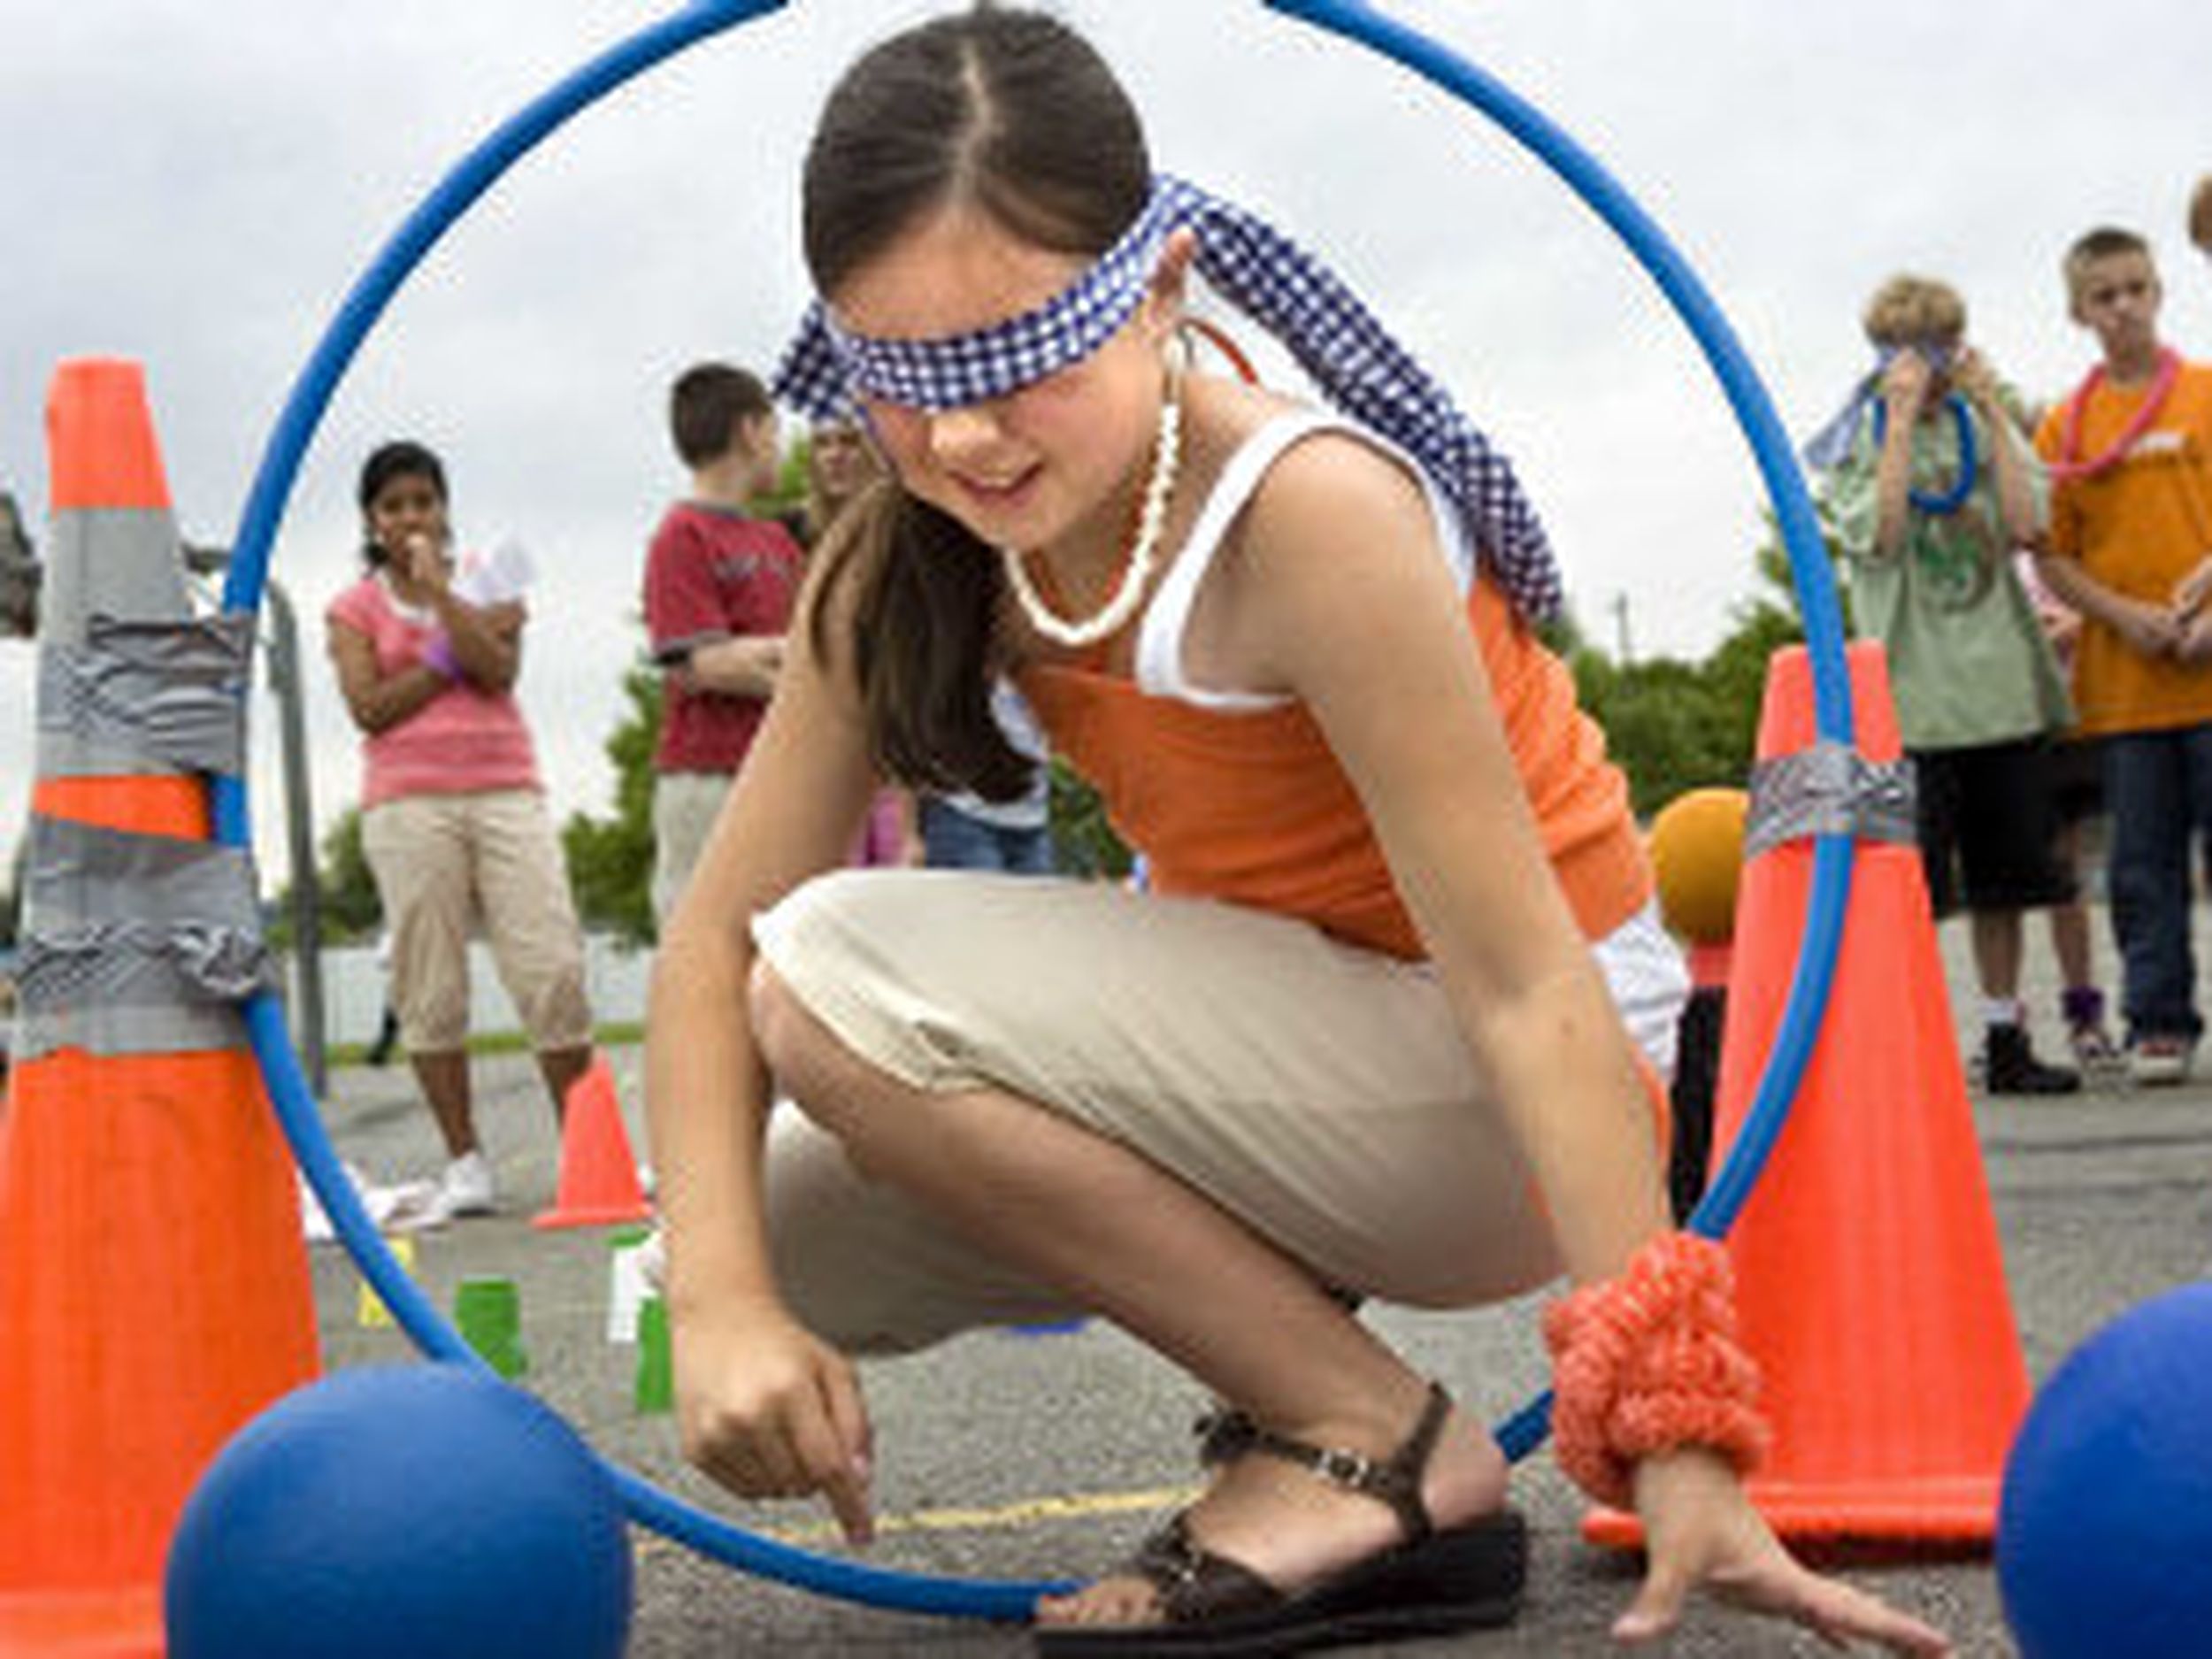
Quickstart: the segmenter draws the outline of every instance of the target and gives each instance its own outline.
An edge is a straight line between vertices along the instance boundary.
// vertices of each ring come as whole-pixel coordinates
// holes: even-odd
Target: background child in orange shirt
[[[2130,1071],[2139,1084],[2184,1081],[2203,1024],[2195,1004],[2195,967],[2190,936],[2193,841],[2212,833],[2212,615],[2201,603],[2212,573],[2212,368],[2187,363],[2159,340],[2156,323],[2162,292],[2149,245],[2132,231],[2101,227],[2077,240],[2063,261],[2070,317],[2097,336],[2101,359],[2073,395],[2046,414],[2036,440],[2055,483],[2050,540],[2039,571],[2051,590],[2083,618],[2072,681],[2081,733],[2101,741],[2111,832],[2107,884],[2123,968]]]

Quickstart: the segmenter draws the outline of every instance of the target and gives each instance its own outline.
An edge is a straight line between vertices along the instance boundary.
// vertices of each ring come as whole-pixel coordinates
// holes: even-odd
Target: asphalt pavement
[[[979,1333],[932,1354],[867,1368],[866,1383],[878,1428],[878,1500],[885,1525],[869,1562],[933,1574],[1017,1580],[1077,1577],[1108,1567],[1193,1480],[1187,1427],[1201,1401],[1192,1383],[1111,1329],[1093,1322],[1074,1331]],[[1974,1111],[2030,1374],[2039,1379],[2079,1340],[2128,1306],[2204,1274],[2212,1257],[2212,1079],[2139,1092],[2108,1076],[2079,1095],[2058,1100],[1977,1099]],[[549,1106],[526,1059],[478,1061],[480,1127],[504,1189],[502,1213],[414,1235],[415,1276],[442,1309],[463,1277],[504,1276],[519,1288],[527,1386],[561,1410],[603,1455],[746,1527],[814,1549],[839,1549],[809,1507],[728,1502],[681,1466],[669,1415],[637,1409],[635,1348],[608,1339],[611,1242],[605,1230],[537,1231],[528,1220],[553,1194],[558,1156]],[[648,1659],[707,1654],[998,1655],[1027,1650],[1019,1630],[875,1610],[747,1578],[641,1528],[632,1654]],[[1634,1587],[1633,1563],[1589,1549],[1577,1536],[1581,1501],[1540,1453],[1517,1476],[1516,1501],[1531,1517],[1535,1550],[1527,1609],[1508,1631],[1344,1652],[1569,1658],[1612,1651],[1605,1630]],[[1533,1300],[1467,1316],[1372,1312],[1375,1325],[1492,1420],[1523,1404],[1546,1380]],[[1851,1557],[1839,1570],[1951,1632],[1963,1655],[2012,1654],[1989,1561],[1886,1553]],[[373,1179],[391,1180],[432,1168],[435,1138],[403,1064],[335,1071],[326,1114],[335,1144]],[[317,1245],[312,1253],[326,1363],[334,1366],[407,1358],[403,1335],[362,1323],[358,1277],[338,1246]],[[1826,1653],[1816,1640],[1706,1606],[1660,1652],[1697,1655]],[[2053,995],[2039,928],[2030,950],[2031,994],[2047,1053]],[[641,1153],[637,1050],[611,1055]],[[1943,936],[1956,1009],[1968,1011],[1957,927]]]

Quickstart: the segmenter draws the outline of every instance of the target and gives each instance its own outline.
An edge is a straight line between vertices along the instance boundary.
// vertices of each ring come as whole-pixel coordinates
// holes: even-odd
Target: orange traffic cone
[[[534,1225],[548,1228],[634,1222],[649,1217],[610,1066],[602,1056],[570,1087],[563,1117],[561,1162],[554,1205],[534,1217]]]
[[[292,1166],[245,1043],[234,1002],[257,969],[250,872],[242,855],[211,846],[204,787],[183,768],[208,764],[192,739],[144,718],[150,698],[172,715],[236,705],[237,689],[204,673],[208,630],[192,621],[163,472],[137,365],[105,361],[64,364],[49,396],[53,554],[42,610],[38,766],[27,852],[18,1051],[0,1141],[0,1655],[159,1654],[159,1581],[173,1524],[200,1473],[238,1426],[318,1371],[314,1314]],[[173,665],[196,655],[204,674],[196,684]]]
[[[1747,1486],[1754,1502],[1784,1537],[1985,1544],[1993,1537],[2004,1459],[2030,1397],[1918,851],[1907,842],[1861,839],[1827,1012],[1793,1107],[1765,1170],[1730,1236],[1743,1339],[1761,1365],[1775,1443],[1767,1465]],[[1778,1025],[1807,912],[1814,846],[1798,839],[1753,852],[1742,874],[1717,1114],[1717,1146],[1724,1151],[1740,1130]],[[1807,654],[1791,647],[1772,660],[1757,748],[1762,763],[1796,754],[1816,742]],[[1874,764],[1896,762],[1901,750],[1883,652],[1866,641],[1849,649],[1859,752]],[[1585,1525],[1598,1542],[1630,1544],[1639,1538],[1633,1517],[1600,1510]],[[1754,841],[1763,803],[1754,789]]]

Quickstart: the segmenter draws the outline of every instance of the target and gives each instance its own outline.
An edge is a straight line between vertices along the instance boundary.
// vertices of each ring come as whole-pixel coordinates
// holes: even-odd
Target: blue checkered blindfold
[[[1522,613],[1537,620],[1555,615],[1563,602],[1559,577],[1545,533],[1506,460],[1462,412],[1450,396],[1331,270],[1261,219],[1186,182],[1162,175],[1140,214],[1116,244],[1061,293],[1037,309],[970,334],[927,340],[869,338],[843,330],[819,299],[810,306],[774,378],[777,396],[816,419],[849,418],[861,398],[937,411],[1006,396],[1088,357],[1126,324],[1145,296],[1168,235],[1186,225],[1197,234],[1196,269],[1218,292],[1281,341],[1334,407],[1409,453],[1456,509],[1475,557],[1500,583]],[[1458,549],[1463,583],[1476,573]]]

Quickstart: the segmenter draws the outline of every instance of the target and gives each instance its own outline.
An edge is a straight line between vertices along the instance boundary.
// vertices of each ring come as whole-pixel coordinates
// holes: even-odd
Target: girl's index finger
[[[856,1375],[848,1368],[837,1368],[824,1378],[823,1387],[826,1404],[841,1444],[866,1479],[870,1475],[873,1449],[872,1425]]]
[[[795,1440],[802,1440],[798,1448],[820,1488],[849,1543],[864,1544],[872,1540],[871,1428],[856,1382],[849,1371],[840,1367],[826,1371],[818,1380],[820,1413],[805,1425],[804,1439],[795,1425]]]

